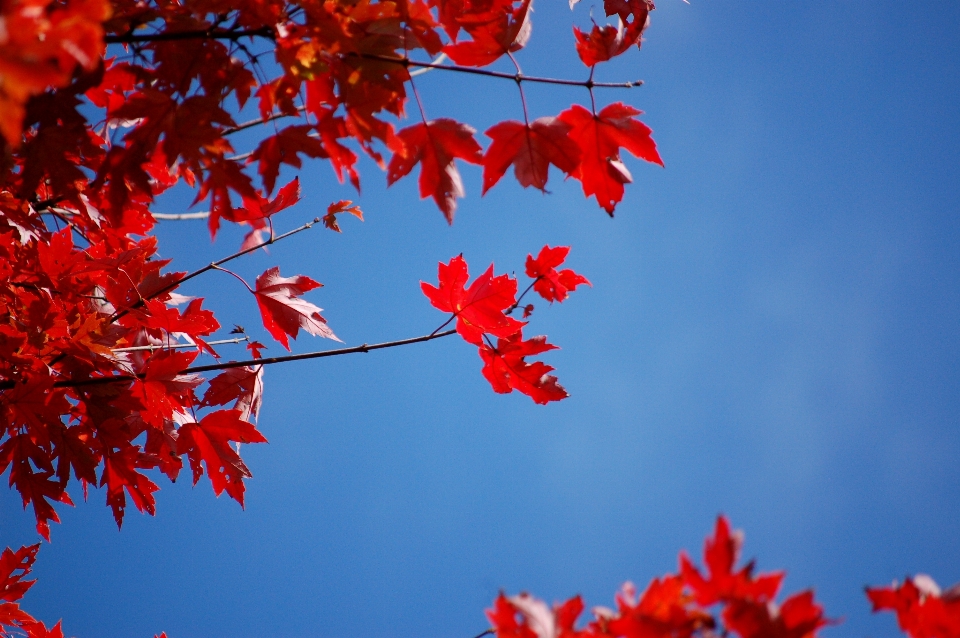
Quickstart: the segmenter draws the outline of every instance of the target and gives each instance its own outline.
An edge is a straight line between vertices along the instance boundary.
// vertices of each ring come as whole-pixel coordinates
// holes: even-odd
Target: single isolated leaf
[[[403,145],[392,157],[388,167],[388,186],[392,184],[409,173],[417,163],[421,164],[419,187],[421,199],[431,195],[451,225],[456,209],[456,199],[464,197],[465,193],[460,175],[454,162],[455,157],[476,164],[482,164],[481,148],[473,137],[474,129],[451,119],[442,118],[408,127],[400,131],[396,136]]]
[[[663,166],[662,160],[651,137],[652,130],[633,117],[642,111],[621,103],[615,103],[604,108],[596,116],[577,104],[560,114],[559,118],[571,127],[570,136],[580,148],[582,153],[580,165],[575,176],[580,180],[586,196],[594,195],[600,205],[612,216],[617,203],[622,199],[624,190],[623,185],[632,181],[631,175],[620,159],[619,149],[623,147],[636,157]]]
[[[585,277],[570,269],[556,270],[565,260],[571,247],[560,246],[552,248],[546,245],[541,250],[536,259],[529,254],[526,261],[526,272],[527,276],[535,279],[534,290],[550,303],[554,301],[563,302],[576,287],[583,284],[592,285]]]
[[[536,403],[544,405],[552,401],[559,401],[569,396],[565,389],[558,383],[556,377],[549,374],[555,368],[538,361],[527,363],[524,358],[558,348],[547,343],[545,336],[537,336],[525,341],[520,331],[509,337],[499,339],[495,348],[485,344],[480,345],[480,355],[484,363],[482,373],[491,384],[496,393],[509,393],[516,390],[531,397]]]
[[[302,275],[286,278],[280,276],[279,267],[272,267],[257,277],[255,294],[265,327],[286,349],[290,350],[287,335],[295,339],[300,328],[312,335],[339,341],[320,314],[321,308],[300,298],[305,292],[320,287],[320,283]]]
[[[493,276],[493,264],[466,289],[465,285],[469,278],[467,265],[462,256],[456,256],[447,264],[440,263],[438,270],[438,288],[421,281],[421,288],[433,306],[442,311],[452,313],[456,316],[458,333],[468,342],[480,346],[483,342],[483,334],[487,333],[499,337],[507,337],[520,331],[525,324],[506,315],[504,311],[516,303],[517,280],[507,275]]]
[[[342,232],[336,218],[337,214],[347,213],[353,215],[363,222],[363,215],[359,205],[353,205],[352,201],[348,200],[343,200],[330,204],[326,215],[322,218],[324,226],[339,233]]]
[[[496,124],[484,133],[493,140],[483,159],[483,194],[499,181],[509,166],[513,164],[516,178],[523,187],[533,186],[544,192],[547,181],[549,164],[553,164],[569,175],[575,172],[580,162],[580,147],[568,136],[570,125],[554,117],[544,117],[536,120],[528,126],[516,121],[507,121]]]

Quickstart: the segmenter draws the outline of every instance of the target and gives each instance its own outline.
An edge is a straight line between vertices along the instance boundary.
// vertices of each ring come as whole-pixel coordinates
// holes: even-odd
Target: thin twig
[[[631,88],[643,85],[642,80],[615,83],[611,82],[595,82],[591,80],[584,81],[521,75],[516,73],[507,73],[457,65],[446,65],[429,62],[422,62],[374,54],[349,53],[348,56],[396,63],[405,66],[411,66],[444,70],[493,77],[521,82],[534,82],[593,88]]]
[[[183,344],[161,345],[150,345],[126,347],[112,349],[112,352],[117,353],[145,351],[149,351],[179,349],[195,348],[199,350],[202,347],[198,344],[182,343]],[[251,340],[246,336],[237,338],[220,340],[205,342],[209,346],[229,344],[236,344]]]
[[[364,344],[359,346],[266,358],[253,359],[190,367],[178,372],[177,375],[182,375],[258,365],[265,365],[358,353],[365,353],[375,350],[390,348],[424,342],[448,336],[456,333],[455,328],[440,333],[393,341],[374,344]],[[79,380],[64,380],[55,382],[53,387],[78,387],[132,381],[145,378],[145,372],[134,375],[118,375]],[[0,390],[9,389],[16,387],[16,382],[10,380],[0,381]]]
[[[216,39],[237,40],[244,37],[264,37],[273,40],[274,32],[272,27],[265,26],[255,29],[218,29],[213,27],[203,30],[191,30],[145,34],[128,33],[116,35],[105,35],[103,41],[107,44],[126,44],[145,43],[161,41],[174,41],[192,39]]]
[[[151,213],[156,220],[192,220],[205,219],[210,216],[210,211],[201,211],[199,212],[175,214],[171,213]]]
[[[299,227],[275,237],[271,236],[268,240],[256,245],[232,254],[188,274],[182,278],[163,287],[149,295],[139,300],[127,308],[114,314],[111,320],[112,324],[132,310],[140,306],[146,301],[176,288],[185,282],[230,261],[308,229],[320,222],[322,218],[318,217]]]

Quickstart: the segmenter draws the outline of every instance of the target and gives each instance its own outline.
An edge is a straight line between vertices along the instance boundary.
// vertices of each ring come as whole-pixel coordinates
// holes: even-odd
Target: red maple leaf
[[[814,602],[814,595],[812,591],[806,591],[789,597],[781,606],[737,599],[727,604],[722,615],[725,626],[734,631],[742,638],[814,638],[818,629],[834,622],[823,617],[823,607]]]
[[[106,454],[104,458],[104,468],[100,482],[101,486],[107,485],[107,504],[112,508],[115,520],[120,529],[126,506],[125,488],[136,508],[140,511],[155,515],[155,498],[152,494],[160,488],[137,469],[147,469],[158,466],[157,459],[140,451],[139,446],[130,445],[122,450]]]
[[[527,255],[526,266],[526,272],[527,276],[535,279],[534,290],[549,302],[563,302],[576,287],[583,284],[591,285],[589,281],[583,276],[570,269],[556,270],[565,260],[571,247],[560,246],[551,248],[545,244],[535,260],[531,255]]]
[[[559,118],[571,126],[570,136],[580,148],[582,153],[580,165],[575,176],[581,181],[585,195],[595,195],[599,204],[612,216],[617,203],[623,198],[623,184],[633,181],[631,175],[620,159],[619,149],[623,147],[636,157],[664,166],[651,137],[651,129],[633,117],[642,112],[625,104],[615,103],[604,108],[596,116],[577,104],[560,114]]]
[[[195,374],[184,375],[180,372],[189,367],[198,354],[194,352],[162,350],[153,354],[146,362],[143,373],[143,379],[133,383],[130,390],[131,395],[139,400],[142,406],[140,416],[148,424],[157,428],[162,428],[165,421],[172,419],[174,412],[192,404],[193,400],[193,389],[203,382],[202,378]]]
[[[509,393],[516,390],[531,397],[536,403],[544,405],[552,401],[559,401],[569,396],[565,389],[558,383],[556,377],[549,374],[555,368],[538,361],[527,363],[524,358],[558,348],[547,343],[545,336],[538,336],[524,341],[520,331],[511,336],[499,339],[495,348],[487,344],[480,345],[480,355],[484,363],[482,373],[497,393]]]
[[[31,546],[24,546],[15,552],[6,547],[0,555],[0,600],[11,602],[17,602],[35,582],[35,580],[23,580],[30,572],[40,546],[39,543]]]
[[[251,415],[256,419],[261,404],[263,389],[263,366],[252,367],[245,366],[227,369],[209,381],[209,386],[201,401],[200,406],[224,405],[234,400],[233,409],[240,411],[242,420],[250,420]]]
[[[224,490],[243,506],[244,496],[243,478],[252,478],[252,475],[230,442],[247,443],[266,443],[267,441],[254,425],[242,419],[240,410],[219,410],[207,415],[197,423],[188,423],[179,428],[178,451],[183,454],[187,454],[193,474],[195,486],[203,472],[201,461],[205,463],[207,472],[216,495],[220,495]]]
[[[754,566],[752,561],[738,571],[732,571],[738,559],[743,541],[742,532],[732,532],[728,520],[723,515],[717,519],[714,535],[706,539],[704,549],[704,559],[709,577],[704,577],[692,563],[684,551],[680,553],[681,573],[686,584],[692,589],[699,604],[706,606],[722,601],[737,599],[765,603],[774,599],[784,576],[782,572],[763,574],[755,578],[752,573]]]
[[[356,217],[363,222],[363,214],[358,204],[354,206],[351,200],[341,200],[329,205],[327,210],[327,214],[322,218],[324,226],[340,234],[341,230],[337,221],[336,215],[346,213],[350,214]]]
[[[484,133],[493,140],[483,159],[483,193],[487,192],[503,175],[509,166],[513,163],[515,176],[520,184],[525,187],[533,186],[543,191],[547,182],[549,164],[553,164],[569,175],[575,172],[580,162],[580,149],[568,135],[570,129],[569,125],[555,117],[544,117],[536,120],[528,126],[516,121],[499,122]]]
[[[444,51],[456,64],[470,66],[487,66],[505,54],[517,51],[525,46],[530,36],[532,27],[529,17],[532,0],[524,0],[519,6],[511,10],[508,3],[504,10],[490,11],[476,16],[464,15],[458,21],[462,27],[468,31],[473,39],[469,41],[459,42],[445,46]]]
[[[649,12],[654,9],[653,3],[648,0],[605,0],[605,12],[607,16],[617,14],[620,19],[619,27],[594,25],[589,35],[575,27],[576,48],[580,58],[585,65],[592,66],[622,54],[635,44],[639,48],[642,43],[641,36],[649,21]]]
[[[960,634],[960,584],[955,585],[943,593],[933,579],[925,575],[918,575],[908,579],[899,586],[895,583],[889,587],[867,589],[866,594],[872,605],[874,612],[886,610],[896,612],[899,627],[912,638],[954,638]]]
[[[167,307],[164,303],[154,299],[144,301],[145,312],[140,312],[140,321],[143,326],[154,331],[163,331],[158,336],[162,339],[166,334],[183,333],[199,343],[214,355],[213,351],[199,337],[208,335],[220,328],[220,324],[216,320],[212,311],[201,309],[202,299],[193,299],[182,314],[177,308]]]
[[[300,298],[305,292],[319,287],[323,285],[303,275],[286,278],[280,276],[279,267],[272,267],[257,277],[255,294],[265,327],[286,349],[290,350],[287,334],[295,340],[300,328],[312,335],[340,341],[328,327],[326,321],[320,314],[321,308]]]
[[[465,286],[469,278],[467,265],[462,256],[456,256],[447,264],[440,263],[438,270],[439,288],[421,281],[421,288],[433,306],[444,312],[453,313],[457,320],[456,330],[466,341],[479,346],[483,343],[483,334],[487,333],[499,337],[507,337],[519,331],[525,324],[506,315],[504,311],[516,302],[517,283],[515,279],[507,275],[493,276],[493,264],[466,289]]]
[[[684,584],[680,576],[668,575],[661,578],[654,578],[639,598],[632,583],[626,583],[616,597],[617,611],[598,615],[597,626],[602,629],[604,635],[628,638],[688,638],[699,630],[710,629],[716,625],[711,615],[689,605],[689,597],[683,592]]]
[[[587,638],[593,635],[589,630],[580,631],[575,628],[576,621],[584,609],[584,605],[581,596],[576,596],[561,604],[554,605],[552,609],[543,601],[525,593],[516,596],[506,597],[501,593],[496,600],[493,608],[486,611],[487,616],[493,626],[498,638]]]
[[[472,135],[476,131],[468,126],[446,118],[442,118],[408,127],[400,131],[397,136],[403,146],[392,157],[388,167],[388,184],[392,184],[410,172],[416,164],[420,162],[419,190],[421,199],[431,195],[451,225],[456,209],[456,199],[465,195],[461,178],[454,162],[455,157],[476,164],[482,163],[481,148]]]

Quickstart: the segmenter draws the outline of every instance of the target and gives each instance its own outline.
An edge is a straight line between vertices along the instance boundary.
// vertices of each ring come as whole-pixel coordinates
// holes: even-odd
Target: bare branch
[[[198,211],[200,212],[173,214],[169,213],[151,213],[154,218],[158,220],[192,220],[205,219],[210,216],[210,211]]]
[[[170,345],[150,345],[115,348],[111,351],[115,353],[146,351],[153,352],[157,350],[166,350],[196,348],[198,350],[202,347],[198,344],[182,343]],[[237,338],[220,340],[205,342],[209,346],[229,344],[236,344],[251,340],[246,336]]]
[[[301,226],[278,236],[271,236],[267,241],[232,254],[188,274],[182,278],[163,287],[146,297],[142,298],[127,308],[115,313],[111,320],[112,324],[132,310],[138,308],[146,301],[176,288],[183,283],[232,260],[255,251],[260,248],[270,245],[310,228],[322,220],[318,217]]]

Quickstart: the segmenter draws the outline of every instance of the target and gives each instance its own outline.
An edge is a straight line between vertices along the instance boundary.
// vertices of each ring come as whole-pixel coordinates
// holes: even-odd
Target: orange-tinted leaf
[[[353,205],[352,201],[348,200],[342,200],[337,202],[330,204],[326,215],[322,218],[324,226],[339,233],[341,230],[337,221],[336,215],[344,213],[350,214],[356,217],[363,222],[363,215],[359,205]]]

